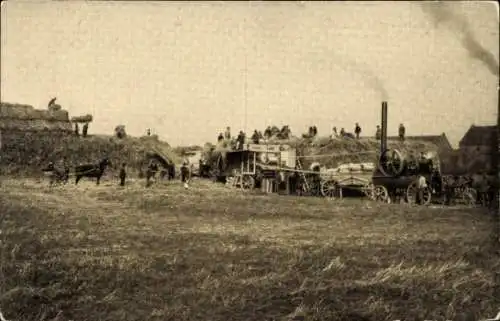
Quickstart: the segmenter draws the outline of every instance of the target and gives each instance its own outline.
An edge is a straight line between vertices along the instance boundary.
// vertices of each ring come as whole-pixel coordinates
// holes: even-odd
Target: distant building
[[[485,171],[491,173],[494,169],[495,160],[494,162],[495,150],[498,146],[497,135],[497,126],[478,126],[472,125],[459,142],[459,148],[448,153],[444,153],[440,155],[441,160],[443,167],[445,173],[460,175],[476,175]]]
[[[461,150],[473,152],[490,153],[492,150],[492,148],[498,148],[497,131],[497,126],[478,126],[472,125],[459,142],[459,147]]]

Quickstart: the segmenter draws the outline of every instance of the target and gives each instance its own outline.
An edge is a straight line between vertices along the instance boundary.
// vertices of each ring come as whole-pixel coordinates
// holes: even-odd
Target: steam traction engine
[[[396,196],[400,196],[410,203],[415,202],[417,194],[416,181],[418,175],[422,175],[426,178],[427,186],[424,190],[422,204],[430,204],[433,193],[441,194],[442,186],[441,188],[442,181],[439,169],[435,161],[426,157],[419,157],[412,153],[407,154],[396,149],[387,149],[387,102],[383,102],[382,107],[381,140],[380,153],[378,165],[374,171],[372,178],[373,185],[372,198],[380,201],[389,202]]]

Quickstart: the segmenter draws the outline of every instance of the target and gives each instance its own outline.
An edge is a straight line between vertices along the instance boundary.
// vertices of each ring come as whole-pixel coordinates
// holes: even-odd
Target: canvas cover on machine
[[[366,162],[368,163],[350,163],[342,164],[335,168],[329,169],[328,168],[327,172],[338,173],[356,173],[373,172],[375,169],[375,164],[370,162]]]

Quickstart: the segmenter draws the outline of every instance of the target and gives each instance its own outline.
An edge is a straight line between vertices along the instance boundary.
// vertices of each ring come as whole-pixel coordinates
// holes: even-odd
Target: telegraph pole
[[[247,22],[246,24],[247,19],[245,15],[245,17],[243,26],[244,40],[244,114],[245,112],[244,121],[244,131],[247,135],[247,89],[248,85],[247,74],[248,70],[247,61]]]

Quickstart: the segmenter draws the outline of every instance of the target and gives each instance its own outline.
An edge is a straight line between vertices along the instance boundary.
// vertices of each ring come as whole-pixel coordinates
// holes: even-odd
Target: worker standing
[[[355,126],[355,131],[356,139],[359,139],[361,131],[362,131],[360,126],[359,123],[356,123]]]
[[[126,174],[126,163],[122,163],[119,174],[120,182],[120,186],[125,186]]]
[[[375,139],[377,140],[381,140],[381,129],[379,125],[377,125],[376,128]]]
[[[399,128],[398,132],[400,141],[404,142],[405,140],[405,134],[406,130],[404,125],[401,123],[399,127]]]
[[[187,189],[189,188],[189,184],[188,186],[189,180],[189,171],[190,173],[189,165],[187,160],[185,160],[182,165],[181,168],[181,180],[184,185],[184,188]]]
[[[417,191],[417,200],[416,198],[417,203],[422,205],[425,203],[424,196],[424,192],[427,187],[427,182],[425,177],[421,174],[420,173],[417,177],[416,183]]]

